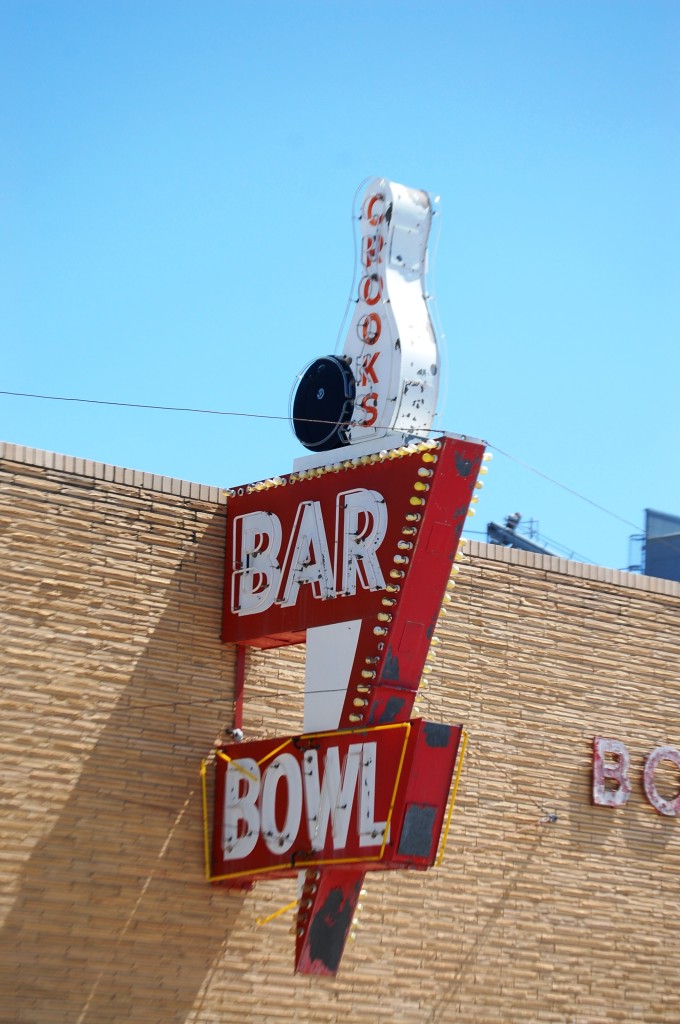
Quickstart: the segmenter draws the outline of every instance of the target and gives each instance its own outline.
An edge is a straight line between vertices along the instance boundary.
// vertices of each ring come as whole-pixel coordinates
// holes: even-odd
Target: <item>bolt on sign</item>
[[[216,808],[212,855],[212,881],[255,881],[262,877],[295,876],[300,868],[359,864],[365,870],[405,867],[425,869],[433,864],[462,729],[418,720],[360,730],[354,729],[229,745],[217,753],[216,780]]]
[[[227,504],[227,543],[223,640],[263,648],[308,641],[304,736],[232,744],[216,751],[214,808],[209,880],[227,886],[305,872],[296,928],[296,970],[307,973],[336,974],[366,871],[429,867],[435,859],[460,744],[461,728],[411,720],[411,713],[458,550],[460,537],[483,457],[483,444],[449,435],[387,451],[235,489]],[[318,649],[324,650],[327,660],[316,672]],[[333,729],[323,728],[331,714]]]

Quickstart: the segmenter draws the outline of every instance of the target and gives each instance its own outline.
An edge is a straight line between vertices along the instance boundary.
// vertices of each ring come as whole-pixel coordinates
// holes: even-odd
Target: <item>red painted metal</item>
[[[303,642],[308,628],[360,619],[359,636],[338,726],[350,731],[344,749],[372,734],[375,727],[400,726],[411,730],[392,810],[389,839],[379,857],[361,857],[361,845],[319,850],[309,863],[310,833],[304,834],[304,818],[286,850],[270,849],[288,821],[283,793],[297,784],[292,761],[284,761],[285,785],[269,783],[270,820],[275,822],[269,845],[258,836],[239,866],[224,845],[225,795],[229,784],[226,763],[218,758],[212,880],[229,885],[306,870],[296,926],[296,972],[336,974],[365,871],[404,867],[424,869],[433,863],[460,737],[460,728],[408,723],[484,453],[483,444],[447,436],[432,445],[417,445],[232,490],[227,508],[227,544],[223,640],[263,648]],[[393,761],[377,786],[373,818],[380,822],[394,769]],[[257,748],[250,764],[256,783],[264,788],[258,762],[274,747]],[[243,828],[263,831],[260,806]],[[356,807],[349,826],[357,838]],[[221,752],[244,759],[243,744],[236,753]],[[388,745],[380,740],[380,758]]]
[[[435,455],[437,463],[422,463],[418,468],[432,469],[428,493],[410,490],[409,503],[393,512],[400,533],[390,571],[403,573],[398,579],[390,579],[397,592],[382,595],[374,610],[363,621],[340,726],[356,721],[357,714],[368,724],[407,721],[410,717],[451,571],[480,463],[483,449],[446,438]],[[415,496],[424,503],[416,506],[410,504],[410,498]],[[357,710],[357,700],[365,700],[365,706]],[[409,549],[398,548],[405,542],[414,545]],[[404,563],[395,560],[401,557],[409,559]],[[374,679],[365,677],[374,672]]]
[[[332,976],[337,973],[361,892],[364,876],[362,870],[347,869],[326,869],[307,872],[302,890],[296,924],[295,973]]]
[[[243,706],[245,683],[246,668],[247,648],[239,644],[236,648],[236,676],[234,702],[233,727],[241,730],[243,726]]]
[[[350,873],[405,867],[424,870],[434,862],[462,729],[418,720],[401,725],[232,744],[218,750],[215,766],[215,810],[213,834],[211,881],[228,883],[296,875],[300,869],[329,865],[340,870],[339,888],[346,892]]]
[[[430,451],[413,450],[394,458],[386,457],[358,465],[341,463],[300,480],[297,473],[281,479],[286,486],[236,488],[227,505],[227,551],[224,594],[223,641],[266,647],[303,641],[308,627],[363,618],[372,630],[389,586],[399,588],[414,569],[419,577],[418,592],[427,605],[426,621],[414,620],[431,629],[433,598],[445,583],[465,519],[484,449],[480,443],[445,437]],[[369,590],[371,582],[357,578],[354,593],[342,593],[342,552],[344,495],[371,494],[378,505],[384,505],[387,526],[374,554],[384,581]],[[290,578],[289,545],[310,502],[321,517],[321,533],[332,563],[325,582],[332,580],[333,592],[330,596],[314,596],[320,588],[307,582],[297,587],[294,603],[284,607],[281,592]],[[279,587],[272,586],[272,600],[261,609],[245,614],[239,596],[250,571],[243,536],[243,524],[257,519],[259,514],[273,524],[281,539],[268,550],[271,538],[262,538],[260,547],[276,566],[269,572],[277,576]],[[430,587],[427,573],[419,569],[429,545],[433,552],[428,564],[434,576]],[[404,638],[404,669],[409,665],[408,646],[413,641],[410,631]],[[370,532],[370,514],[359,518]],[[312,550],[309,555],[321,563],[325,559]],[[414,528],[414,534],[404,534],[405,528]]]

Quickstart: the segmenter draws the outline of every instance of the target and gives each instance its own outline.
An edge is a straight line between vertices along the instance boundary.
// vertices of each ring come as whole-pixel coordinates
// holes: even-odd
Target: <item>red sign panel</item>
[[[482,443],[449,436],[297,473],[232,490],[228,500],[223,640],[263,648],[304,641],[307,629],[331,627],[314,631],[313,666],[306,675],[306,712],[316,702],[311,719],[338,731],[234,745],[217,750],[214,827],[209,878],[218,884],[244,885],[261,878],[306,874],[296,920],[296,971],[333,975],[337,970],[365,871],[406,867],[423,869],[433,864],[462,729],[409,720],[484,453]],[[339,656],[341,668],[326,687],[326,675]]]
[[[426,868],[434,861],[460,740],[461,728],[417,721],[368,729],[339,731],[232,745],[217,751],[211,880],[240,883],[263,877],[293,876],[300,868],[322,865],[361,867],[362,871],[401,867]]]
[[[223,631],[223,640],[263,647],[303,641],[306,628],[374,616],[381,608],[381,599],[392,588],[398,590],[414,562],[423,562],[423,550],[433,548],[450,569],[485,448],[479,443],[448,437],[436,442],[423,442],[389,452],[358,458],[231,491],[227,509],[227,546]]]

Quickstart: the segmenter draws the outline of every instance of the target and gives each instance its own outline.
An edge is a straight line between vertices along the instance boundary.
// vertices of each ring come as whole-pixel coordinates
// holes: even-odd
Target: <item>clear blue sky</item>
[[[441,427],[483,438],[510,456],[496,453],[473,527],[517,510],[540,523],[541,532],[601,565],[627,566],[629,526],[527,469],[523,462],[634,524],[642,524],[645,506],[679,514],[680,14],[679,0],[450,0],[446,2],[173,2],[169,0],[2,0],[0,6],[0,323],[3,390],[287,416],[290,387],[306,362],[333,351],[353,276],[352,199],[359,183],[378,174],[442,196],[441,234],[432,282],[448,347],[447,397]],[[286,422],[55,403],[0,395],[1,439],[225,487],[289,470],[303,452]]]

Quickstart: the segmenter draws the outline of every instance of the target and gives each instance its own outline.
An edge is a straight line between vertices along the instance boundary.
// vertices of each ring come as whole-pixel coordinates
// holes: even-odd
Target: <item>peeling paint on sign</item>
[[[627,746],[622,742],[613,738],[595,737],[593,741],[592,793],[593,803],[600,806],[623,807],[631,796],[632,786],[630,779],[631,756]],[[675,796],[670,798],[661,795],[657,787],[656,774],[663,761],[672,764],[680,771],[680,751],[672,746],[665,745],[654,748],[645,758],[642,776],[642,789],[647,800],[658,813],[668,817],[680,816],[680,788]],[[680,787],[680,774],[677,780]]]

